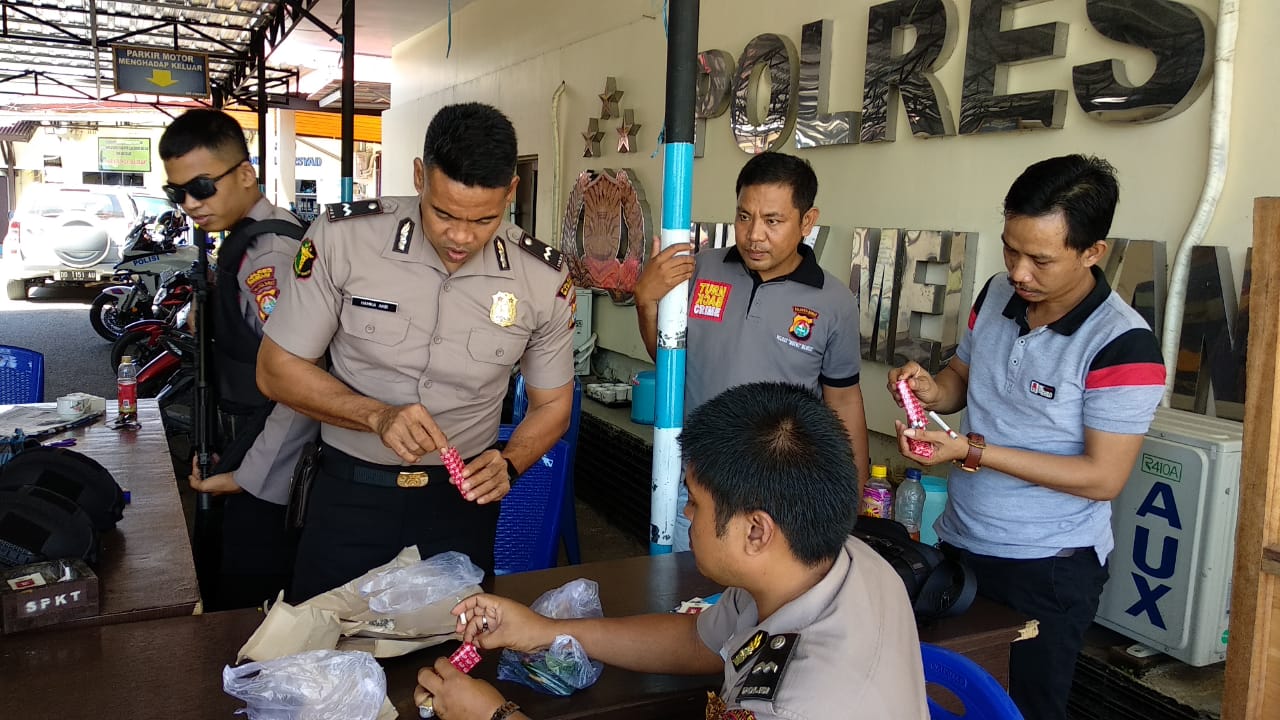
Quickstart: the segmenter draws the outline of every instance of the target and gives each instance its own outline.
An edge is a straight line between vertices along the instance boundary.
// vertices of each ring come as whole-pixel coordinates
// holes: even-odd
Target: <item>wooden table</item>
[[[158,407],[154,399],[140,399],[139,408],[140,429],[116,431],[106,425],[115,415],[111,401],[105,418],[90,425],[40,439],[44,442],[73,438],[78,442],[72,449],[89,456],[107,468],[121,486],[129,490],[132,498],[115,530],[102,533],[99,563],[95,569],[100,581],[100,610],[97,615],[62,625],[95,625],[191,615],[199,604],[199,592],[189,537]]]
[[[29,718],[128,717],[137,720],[227,718],[243,704],[221,691],[221,672],[262,619],[256,610],[242,610],[144,622],[17,635],[0,642],[0,678],[21,692],[0,692],[0,716]],[[599,582],[602,604],[609,616],[669,610],[681,600],[718,591],[719,587],[699,575],[689,552],[672,555],[634,558],[498,577],[493,591],[527,602],[551,588],[578,577],[589,577]],[[720,675],[691,677],[643,675],[608,666],[595,685],[568,698],[549,697],[509,682],[498,682],[499,689],[539,720],[601,717],[638,720],[644,718],[704,718],[705,691],[719,689]],[[1028,627],[1027,619],[1012,611],[978,600],[967,616],[945,620],[921,631],[921,639],[966,653],[995,673],[1007,676],[1009,643]],[[407,656],[384,661],[390,697],[405,720],[417,717],[412,695],[417,669],[452,651],[457,644],[452,642]],[[494,681],[498,652],[487,653],[472,675]],[[39,697],[43,704],[38,708],[31,703]]]

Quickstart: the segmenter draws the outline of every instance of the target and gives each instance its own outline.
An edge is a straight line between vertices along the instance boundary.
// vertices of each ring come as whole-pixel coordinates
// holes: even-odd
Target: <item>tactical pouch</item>
[[[292,476],[289,501],[286,516],[286,528],[293,530],[299,530],[304,527],[311,486],[319,469],[319,457],[322,447],[316,442],[312,441],[305,444]]]

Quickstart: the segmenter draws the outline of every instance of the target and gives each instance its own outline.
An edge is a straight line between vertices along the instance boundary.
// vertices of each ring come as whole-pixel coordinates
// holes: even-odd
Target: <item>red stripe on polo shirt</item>
[[[971,332],[974,327],[976,322],[977,314],[976,308],[971,308],[971,310],[968,321],[968,328]]]
[[[1130,387],[1160,385],[1164,385],[1165,375],[1165,369],[1162,364],[1154,363],[1130,363],[1112,366],[1092,371],[1087,374],[1085,384],[1087,390],[1116,387]]]

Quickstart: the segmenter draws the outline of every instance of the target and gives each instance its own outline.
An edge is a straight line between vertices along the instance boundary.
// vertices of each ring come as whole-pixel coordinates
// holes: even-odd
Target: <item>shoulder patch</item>
[[[301,243],[297,254],[293,263],[293,268],[295,276],[300,279],[305,279],[310,277],[312,273],[312,269],[316,256],[313,242],[310,238],[306,238]]]
[[[574,288],[572,278],[567,275],[556,293],[556,297],[562,299],[567,299],[572,294],[574,294]]]
[[[326,216],[329,222],[336,222],[340,220],[369,215],[380,214],[384,212],[381,202],[375,199],[349,202],[326,204]]]
[[[552,268],[558,271],[563,268],[563,258],[561,252],[524,233],[518,242],[521,249],[534,256]]]
[[[770,636],[765,648],[756,654],[756,658],[751,670],[747,673],[737,696],[738,701],[751,699],[768,700],[772,701],[776,694],[787,665],[800,636],[796,632]]]

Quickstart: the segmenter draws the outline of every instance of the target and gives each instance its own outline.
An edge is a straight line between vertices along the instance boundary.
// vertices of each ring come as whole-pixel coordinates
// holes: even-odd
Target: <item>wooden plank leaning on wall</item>
[[[1280,410],[1280,304],[1280,198],[1255,198],[1249,321],[1249,344],[1243,450],[1227,664],[1221,716],[1224,720],[1261,720],[1280,717]]]

